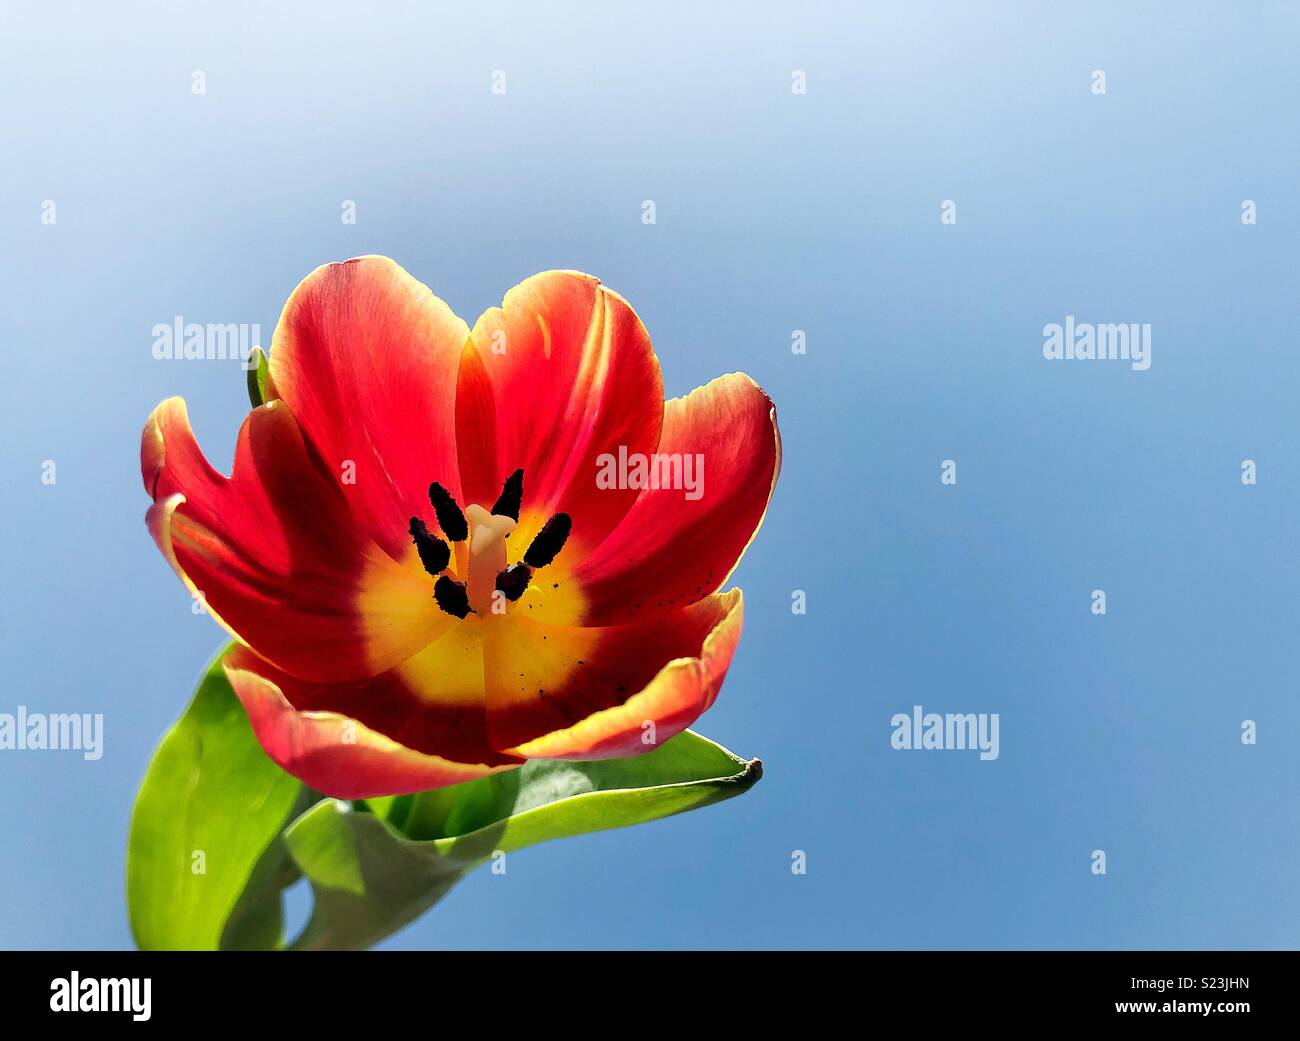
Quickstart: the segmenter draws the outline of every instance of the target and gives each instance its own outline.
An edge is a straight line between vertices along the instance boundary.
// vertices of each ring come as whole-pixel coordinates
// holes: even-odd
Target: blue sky
[[[0,570],[5,682],[0,711],[103,712],[104,756],[0,751],[0,947],[127,947],[121,864],[130,805],[150,753],[222,636],[190,603],[145,533],[137,455],[140,426],[159,399],[183,394],[204,449],[225,467],[247,402],[234,362],[156,362],[151,328],[172,321],[259,323],[267,341],[287,293],[316,264],[370,252],[390,254],[470,320],[525,276],[550,267],[588,270],[632,300],[650,330],[673,395],[737,368],[751,373],[778,402],[786,466],[764,528],[735,577],[746,593],[746,631],[720,700],[696,728],[767,767],[745,798],[652,825],[541,846],[515,856],[505,877],[480,871],[388,947],[1295,947],[1300,916],[1300,671],[1295,636],[1300,599],[1295,243],[1300,232],[1297,13],[1285,5],[1119,4],[657,5],[653,13],[602,5],[314,5],[84,9],[50,4],[10,13],[0,39],[3,386],[4,536]],[[891,749],[890,718],[913,707],[1000,715],[1000,755]],[[1044,360],[1042,327],[1066,319],[1151,323],[1152,365]],[[1092,590],[1107,591],[1107,615],[1090,613]],[[808,614],[791,614],[791,591],[807,592]],[[957,462],[957,484],[940,484],[942,460]],[[57,485],[41,484],[42,461],[57,462]],[[807,875],[790,873],[792,851],[807,853]],[[340,222],[342,200],[356,201],[357,224]],[[1089,870],[1095,849],[1107,851],[1107,875]],[[806,332],[807,355],[790,353],[793,330]],[[1240,482],[1244,459],[1257,462],[1257,484]]]

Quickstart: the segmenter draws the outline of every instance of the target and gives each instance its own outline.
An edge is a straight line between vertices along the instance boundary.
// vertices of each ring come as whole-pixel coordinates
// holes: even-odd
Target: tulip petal
[[[288,405],[329,472],[342,480],[346,498],[363,529],[396,560],[405,556],[409,518],[431,516],[426,490],[432,481],[442,482],[455,496],[460,491],[455,434],[457,368],[469,328],[431,291],[389,258],[369,256],[319,267],[296,288],[286,304],[272,340],[270,374],[277,393]]]
[[[603,628],[562,627],[513,616],[489,635],[485,647],[488,725],[493,743],[526,758],[599,759],[638,755],[680,733],[714,702],[734,653],[743,622],[743,597],[737,588],[643,622]]]
[[[650,452],[658,441],[663,413],[662,377],[647,332],[628,302],[590,276],[572,272],[553,271],[534,276],[507,292],[502,307],[484,312],[475,325],[461,361],[456,426],[465,501],[489,505],[498,499],[505,481],[518,467],[523,469],[523,511],[514,541],[525,547],[550,516],[563,511],[573,519],[573,542],[564,554],[572,560],[596,546],[624,515],[639,493],[634,489],[599,489],[596,484],[597,457],[625,447],[628,452]]]
[[[572,579],[581,591],[584,624],[604,625],[636,619],[651,612],[688,604],[721,588],[760,527],[780,469],[781,448],[774,407],[766,393],[747,375],[733,372],[666,404],[660,456],[692,456],[703,475],[701,494],[692,500],[683,488],[646,489],[607,539],[573,569]]]
[[[273,401],[252,411],[240,431],[231,478],[224,477],[208,464],[195,440],[182,399],[172,398],[158,406],[143,430],[141,453],[143,482],[155,501],[148,515],[148,526],[165,556],[193,593],[201,592],[206,609],[237,639],[286,671],[306,678],[341,680],[372,676],[406,660],[451,624],[432,601],[430,581],[419,566],[415,545],[409,545],[406,566],[397,564],[358,529],[338,487],[317,467],[287,406]]]
[[[476,618],[450,626],[442,636],[408,660],[382,674],[353,682],[307,681],[279,672],[267,664],[258,670],[273,682],[292,706],[299,711],[333,712],[352,719],[413,751],[467,764],[504,765],[519,761],[516,756],[498,751],[489,741],[484,705],[483,626]]]
[[[274,763],[318,791],[335,798],[356,799],[411,793],[456,784],[512,767],[460,763],[415,751],[338,712],[295,709],[271,675],[277,675],[247,650],[235,647],[224,661],[225,672],[247,713],[255,735]]]

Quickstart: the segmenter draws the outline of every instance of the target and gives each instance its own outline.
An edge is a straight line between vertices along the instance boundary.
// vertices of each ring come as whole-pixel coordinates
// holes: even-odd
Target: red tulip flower
[[[772,401],[749,377],[735,372],[665,403],[658,361],[643,323],[625,300],[586,274],[552,271],[527,279],[469,328],[439,298],[390,259],[367,257],[318,268],[292,292],[272,339],[266,402],[250,412],[240,431],[230,478],[214,470],[196,444],[181,398],[159,404],[143,431],[141,460],[150,529],[162,552],[192,592],[236,639],[224,667],[261,744],[276,764],[328,796],[357,798],[413,792],[461,782],[536,758],[593,759],[639,755],[683,730],[715,701],[743,627],[741,590],[719,591],[761,523],[779,470],[780,443]]]

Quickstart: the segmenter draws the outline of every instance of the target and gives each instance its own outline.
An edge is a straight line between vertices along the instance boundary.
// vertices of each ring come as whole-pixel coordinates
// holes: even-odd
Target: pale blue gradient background
[[[320,262],[374,251],[394,256],[470,320],[525,275],[554,266],[589,270],[629,297],[649,325],[673,395],[740,367],[778,401],[787,459],[767,524],[736,577],[747,594],[746,630],[721,699],[698,729],[766,765],[766,779],[743,799],[651,825],[547,845],[512,856],[505,878],[481,871],[387,947],[1294,947],[1300,939],[1300,720],[1296,245],[1300,228],[1300,15],[1284,6],[983,4],[582,6],[318,4],[226,6],[222,17],[190,4],[6,15],[0,34],[4,524],[2,710],[103,711],[108,745],[98,764],[69,753],[0,753],[0,947],[126,947],[122,860],[129,809],[146,760],[222,636],[189,601],[145,533],[137,459],[139,427],[160,398],[183,394],[205,449],[224,468],[247,400],[236,364],[153,361],[154,322],[260,322],[266,340],[294,284]],[[1153,324],[1153,368],[1043,361],[1041,327],[1065,316]],[[889,717],[917,702],[935,710],[1001,713],[1002,757],[891,751]],[[1088,613],[1092,588],[1108,590],[1109,616]],[[958,460],[959,485],[940,486],[939,462]],[[1240,745],[1242,719],[1259,721],[1259,746]],[[1089,874],[1092,849],[1109,852],[1109,876]],[[1259,461],[1258,487],[1238,482],[1245,457]],[[1239,224],[1244,198],[1258,201],[1259,226]],[[41,460],[58,461],[58,486],[39,483]],[[957,200],[959,224],[940,226],[942,199]],[[808,331],[808,356],[790,355],[794,328]],[[1092,69],[1107,71],[1108,96],[1089,93]],[[341,200],[357,200],[358,225],[340,224]],[[794,68],[807,70],[808,96],[789,93]],[[808,591],[808,616],[790,614],[794,588]],[[57,201],[58,225],[40,224],[41,200]],[[207,72],[207,96],[190,95],[191,70]],[[641,225],[641,200],[657,201],[658,225]],[[492,70],[507,71],[508,95],[489,93]],[[808,852],[808,875],[791,876],[793,849]]]

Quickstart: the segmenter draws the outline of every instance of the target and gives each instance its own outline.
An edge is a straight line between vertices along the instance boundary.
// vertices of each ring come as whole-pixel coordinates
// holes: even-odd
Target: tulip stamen
[[[510,603],[517,602],[528,588],[535,571],[552,563],[565,545],[573,527],[568,513],[558,513],[548,519],[532,540],[521,560],[509,565],[505,543],[518,525],[523,493],[523,469],[517,469],[506,478],[502,491],[490,511],[475,503],[462,510],[450,492],[437,481],[429,485],[429,496],[444,536],[456,545],[454,573],[447,573],[453,554],[448,542],[432,534],[420,517],[410,517],[410,532],[425,570],[437,577],[433,596],[440,610],[463,620],[470,612],[484,616],[502,611],[495,599],[499,593]]]
[[[446,542],[430,533],[424,521],[414,516],[410,518],[409,530],[424,568],[430,575],[437,577],[449,566],[451,551]]]
[[[552,562],[562,549],[569,536],[572,526],[571,517],[566,513],[557,513],[549,519],[535,537],[524,555],[524,562],[534,568],[544,567]]]
[[[498,573],[495,583],[495,589],[503,594],[509,602],[515,602],[523,595],[532,577],[532,568],[526,564],[521,562],[509,566]]]
[[[442,575],[435,584],[434,597],[439,608],[446,613],[464,619],[471,609],[465,585],[446,575]]]
[[[465,515],[450,492],[438,482],[433,482],[429,487],[428,494],[440,527],[449,540],[453,542],[463,542],[468,536],[469,532]]]
[[[517,523],[522,503],[523,483],[523,469],[517,469],[505,480],[502,492],[491,509],[491,514],[508,517]]]
[[[562,549],[571,531],[572,523],[568,514],[560,513],[549,519],[533,540],[521,561],[504,569],[497,574],[495,588],[503,594],[509,602],[515,602],[521,597],[527,588],[535,570],[551,563]]]

